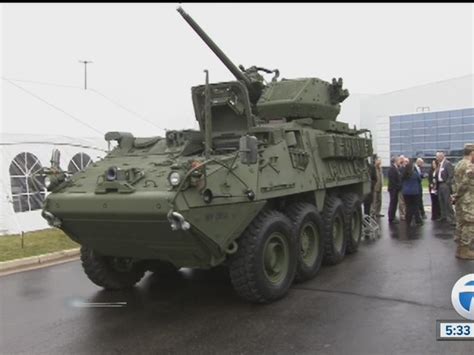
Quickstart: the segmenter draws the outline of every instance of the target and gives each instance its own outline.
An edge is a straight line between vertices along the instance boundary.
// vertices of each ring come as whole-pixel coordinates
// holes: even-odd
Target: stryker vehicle
[[[136,138],[129,132],[107,132],[104,140],[117,142],[115,147],[101,160],[73,175],[58,170],[48,176],[49,191],[42,214],[52,226],[58,227],[81,246],[81,260],[85,272],[92,282],[106,289],[120,289],[132,287],[149,271],[160,273],[186,268],[208,269],[221,265],[228,267],[232,284],[239,296],[251,302],[266,303],[283,297],[294,281],[302,282],[315,277],[322,264],[335,264],[341,262],[346,253],[355,253],[361,240],[363,217],[361,203],[370,192],[369,159],[373,153],[370,132],[356,129],[336,120],[340,110],[340,103],[350,95],[342,86],[342,78],[330,83],[317,78],[279,79],[279,71],[253,66],[249,68],[236,67],[189,15],[178,7],[178,12],[231,72],[237,80],[210,84],[207,71],[205,84],[191,88],[192,100],[199,130],[168,130],[164,137]],[[268,83],[262,74],[274,74]]]

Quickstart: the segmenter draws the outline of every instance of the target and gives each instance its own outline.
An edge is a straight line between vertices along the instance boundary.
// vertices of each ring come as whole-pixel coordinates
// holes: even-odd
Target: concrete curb
[[[66,250],[29,257],[0,262],[0,274],[9,273],[16,270],[20,271],[26,268],[29,269],[36,267],[48,265],[58,261],[65,260],[70,260],[75,259],[79,256],[79,252],[80,248],[75,248]]]

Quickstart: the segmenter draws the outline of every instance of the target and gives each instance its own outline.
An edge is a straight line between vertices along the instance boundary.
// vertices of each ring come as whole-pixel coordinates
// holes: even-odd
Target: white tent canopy
[[[49,167],[53,149],[58,149],[60,153],[60,166],[66,170],[78,171],[95,161],[103,157],[107,148],[106,142],[102,139],[89,138],[89,139],[60,136],[28,134],[8,134],[2,133],[0,146],[2,171],[0,178],[1,209],[0,214],[0,234],[7,234],[17,233],[40,229],[47,228],[46,222],[40,215],[43,200],[47,194],[42,177],[38,175],[42,167]]]
[[[108,131],[127,131],[137,136],[155,136],[164,134],[164,129],[160,129],[158,120],[152,120],[139,114],[101,92],[92,89],[86,90],[78,87],[4,79],[2,83],[2,130],[0,136],[0,163],[2,167],[0,178],[0,234],[9,234],[48,228],[46,222],[41,216],[41,206],[46,194],[42,179],[36,174],[41,167],[49,167],[53,149],[59,149],[61,168],[65,170],[80,170],[92,161],[96,161],[104,156],[108,147],[103,135]]]

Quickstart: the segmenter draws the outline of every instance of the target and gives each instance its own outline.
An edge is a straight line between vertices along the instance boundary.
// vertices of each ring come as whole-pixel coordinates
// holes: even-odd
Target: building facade
[[[389,128],[390,142],[390,156],[403,154],[408,157],[420,157],[426,160],[433,160],[437,151],[443,151],[451,161],[456,161],[462,158],[464,144],[469,142],[474,143],[474,108],[461,109],[444,111],[419,113],[415,114],[390,116],[390,124]]]
[[[383,167],[389,166],[391,156],[403,154],[408,157],[422,157],[430,160],[437,151],[444,151],[455,160],[463,153],[459,152],[465,144],[474,142],[473,116],[474,104],[474,75],[470,74],[465,76],[400,90],[384,94],[364,96],[360,101],[360,127],[372,130],[375,151],[382,160]]]

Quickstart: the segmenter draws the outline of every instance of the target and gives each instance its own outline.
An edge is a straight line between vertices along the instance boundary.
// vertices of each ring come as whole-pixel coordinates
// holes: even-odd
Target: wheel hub
[[[133,266],[133,260],[130,258],[125,258],[114,257],[111,261],[112,265],[114,269],[120,272],[127,272],[132,270]]]
[[[264,249],[264,271],[266,276],[271,283],[276,284],[280,283],[284,279],[286,275],[288,270],[289,260],[289,249],[288,244],[284,237],[278,233],[273,233],[269,238],[266,243]]]
[[[357,241],[359,237],[360,231],[360,220],[359,213],[356,211],[355,211],[352,216],[351,227],[352,234],[352,238]]]
[[[301,232],[301,253],[303,261],[306,265],[311,266],[315,261],[318,255],[319,251],[319,235],[316,229],[312,223],[307,223],[302,227]]]

